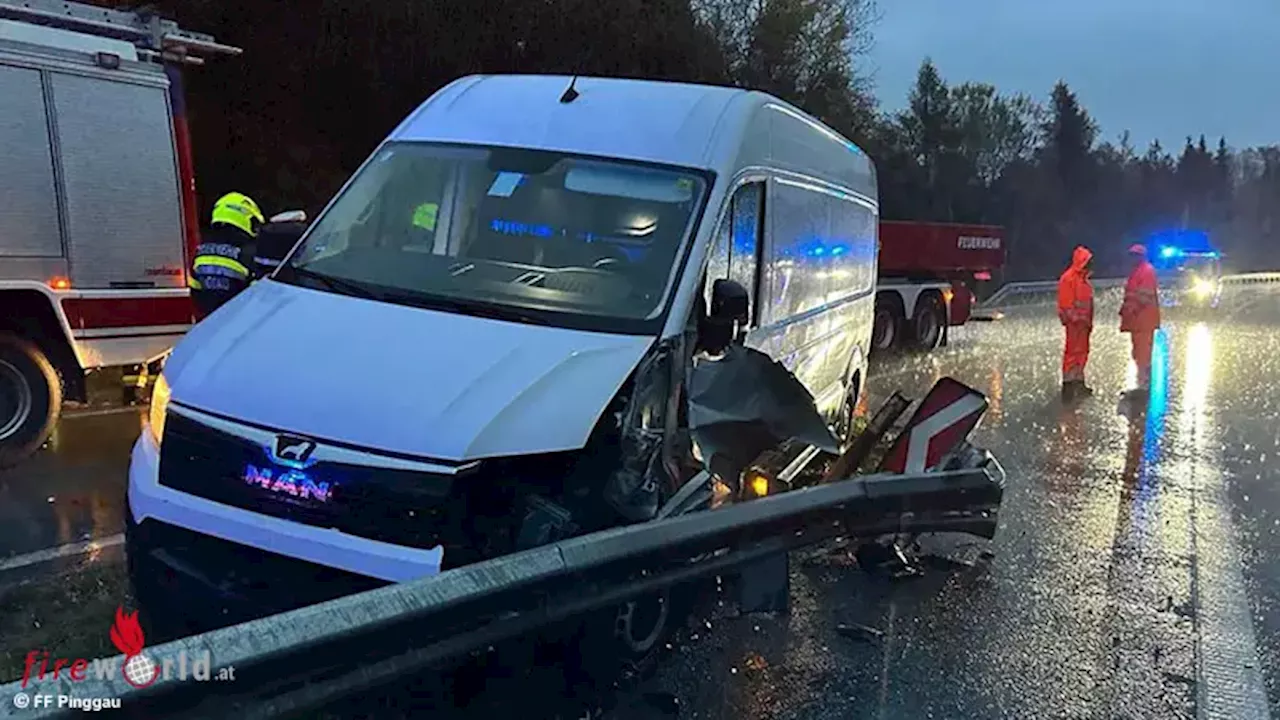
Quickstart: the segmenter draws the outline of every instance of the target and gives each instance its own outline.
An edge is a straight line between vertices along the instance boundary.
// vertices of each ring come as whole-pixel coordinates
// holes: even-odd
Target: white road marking
[[[119,533],[110,536],[48,548],[16,556],[0,561],[0,573],[14,570],[62,558],[85,554],[94,551],[123,544],[125,539],[123,533]]]
[[[1253,621],[1241,568],[1242,560],[1225,491],[1219,482],[1214,487],[1202,480],[1198,485],[1194,503],[1194,583],[1197,635],[1197,715],[1200,720],[1269,720],[1270,716]]]

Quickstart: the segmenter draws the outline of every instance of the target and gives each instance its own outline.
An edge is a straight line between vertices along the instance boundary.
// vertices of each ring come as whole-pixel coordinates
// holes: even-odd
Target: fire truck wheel
[[[876,298],[874,317],[872,344],[871,352],[885,352],[890,350],[898,344],[904,313],[901,301],[894,295],[885,294]]]
[[[936,348],[940,343],[946,320],[944,306],[940,297],[935,293],[922,294],[917,302],[911,325],[912,329],[912,341],[917,349],[928,351]]]
[[[47,440],[53,429],[61,409],[62,395],[61,382],[55,369],[43,352],[33,344],[9,334],[0,334],[0,467],[9,467],[21,461],[36,450]]]

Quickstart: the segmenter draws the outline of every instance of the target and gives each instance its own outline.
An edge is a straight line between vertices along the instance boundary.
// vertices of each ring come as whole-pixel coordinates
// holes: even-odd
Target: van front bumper
[[[159,563],[209,592],[232,600],[241,598],[259,602],[277,588],[289,596],[312,595],[306,588],[315,584],[365,589],[390,582],[401,582],[439,573],[444,549],[424,550],[397,546],[255,513],[199,498],[159,484],[159,449],[148,429],[144,429],[132,451],[126,500],[128,510],[126,526],[130,565],[138,582]],[[315,597],[342,595],[321,589]]]

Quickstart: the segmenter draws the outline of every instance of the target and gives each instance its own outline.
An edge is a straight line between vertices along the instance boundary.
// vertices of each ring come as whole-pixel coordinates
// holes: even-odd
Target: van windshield
[[[310,287],[390,302],[521,321],[618,332],[643,325],[661,315],[685,243],[699,214],[708,182],[701,172],[519,149],[461,147],[419,143],[388,144],[362,169],[328,211],[324,213],[274,279]]]

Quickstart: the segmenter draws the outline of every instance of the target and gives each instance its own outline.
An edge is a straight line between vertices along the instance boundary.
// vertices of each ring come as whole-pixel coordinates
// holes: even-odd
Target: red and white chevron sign
[[[924,399],[901,434],[896,439],[881,463],[880,470],[885,472],[906,473],[923,472],[935,468],[949,452],[966,439],[987,409],[988,403],[983,394],[949,377],[939,380]]]

